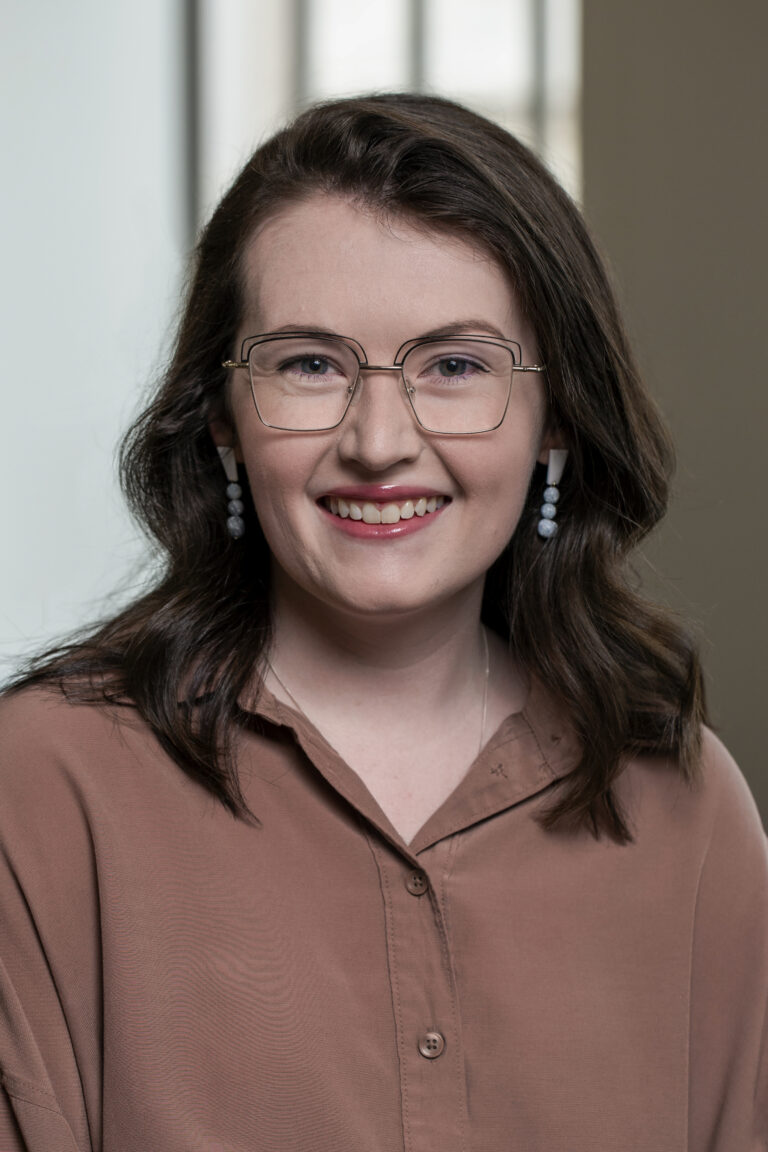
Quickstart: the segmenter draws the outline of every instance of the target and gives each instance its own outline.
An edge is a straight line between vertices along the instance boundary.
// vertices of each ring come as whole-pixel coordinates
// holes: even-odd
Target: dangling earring
[[[219,447],[217,449],[229,483],[226,488],[228,518],[226,522],[227,530],[231,538],[238,539],[243,536],[245,529],[245,523],[242,517],[244,505],[241,499],[242,495],[242,489],[238,482],[237,464],[234,451],[231,447]]]
[[[544,502],[541,506],[540,511],[541,518],[537,526],[538,534],[543,538],[548,539],[555,535],[557,531],[556,517],[557,513],[557,503],[560,496],[558,485],[562,476],[568,454],[567,449],[550,449],[549,453],[547,475],[547,485],[544,490],[543,496]]]

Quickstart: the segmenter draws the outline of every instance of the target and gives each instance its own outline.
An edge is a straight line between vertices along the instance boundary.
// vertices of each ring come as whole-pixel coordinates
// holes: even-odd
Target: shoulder
[[[740,769],[723,745],[711,732],[706,731],[702,751],[700,792],[703,798],[707,824],[706,852],[702,864],[699,891],[699,905],[702,910],[708,897],[713,903],[730,903],[733,916],[742,911],[745,927],[758,907],[764,945],[768,948],[768,843],[756,802]]]
[[[56,841],[82,839],[86,829],[109,826],[121,813],[134,819],[137,813],[155,808],[172,812],[186,791],[195,786],[162,749],[158,740],[133,707],[108,704],[73,702],[55,688],[27,688],[0,699],[0,841],[7,844],[36,834],[41,844],[55,830]]]
[[[756,803],[742,772],[729,753],[713,733],[705,731],[702,749],[700,791],[706,825],[706,840],[699,878],[697,911],[702,918],[708,909],[726,909],[730,918],[740,922],[743,932],[760,936],[763,966],[768,960],[768,842]]]
[[[149,733],[133,708],[97,703],[79,703],[71,701],[55,687],[36,687],[3,696],[0,700],[0,787],[6,789],[21,778],[42,783],[41,777],[55,765],[69,765],[72,770],[120,749],[127,749],[131,741]]]
[[[626,814],[634,837],[637,859],[642,861],[657,891],[677,900],[695,932],[697,953],[708,936],[730,938],[739,949],[748,938],[754,947],[760,935],[760,948],[768,950],[768,842],[756,804],[743,773],[723,744],[710,730],[704,730],[696,779],[689,784],[675,759],[643,756],[631,761],[616,782],[616,795]],[[704,950],[710,959],[718,954],[705,943]]]
[[[707,813],[711,816],[712,835],[728,833],[736,837],[745,832],[764,846],[765,835],[756,803],[741,769],[721,742],[709,729],[704,729],[702,746],[700,790],[706,800]]]
[[[0,695],[0,747],[3,751],[19,748],[42,747],[73,739],[79,742],[90,733],[94,735],[105,730],[104,720],[108,717],[112,727],[120,712],[135,713],[133,709],[98,703],[81,703],[69,697],[66,693],[52,686],[27,687]]]
[[[642,865],[658,893],[687,909],[697,924],[745,923],[752,915],[768,924],[768,843],[758,809],[742,771],[717,736],[705,728],[693,781],[687,780],[675,758],[662,756],[637,756],[630,761],[611,787],[633,837],[632,857]]]
[[[702,734],[701,750],[693,781],[686,780],[676,759],[668,757],[638,756],[629,761],[615,783],[616,793],[638,832],[650,836],[654,827],[694,834],[704,851],[713,835],[748,833],[751,839],[764,840],[765,836],[757,806],[742,771],[720,739],[706,726]]]
[[[114,716],[114,709],[93,705],[72,704],[56,688],[29,688],[4,696],[0,701],[0,844],[6,851],[27,856],[27,846],[38,851],[38,858],[44,860],[46,843],[61,848],[64,840],[84,844],[87,840],[89,779],[96,780],[99,774],[98,766],[115,760],[114,749],[119,747],[121,726]]]
[[[13,904],[13,891],[19,887],[40,923],[57,924],[60,909],[67,908],[74,923],[88,917],[104,875],[121,876],[131,860],[144,861],[147,844],[163,845],[173,840],[187,846],[219,813],[211,795],[191,778],[165,753],[156,737],[134,708],[69,702],[60,692],[33,688],[0,700],[0,919]]]

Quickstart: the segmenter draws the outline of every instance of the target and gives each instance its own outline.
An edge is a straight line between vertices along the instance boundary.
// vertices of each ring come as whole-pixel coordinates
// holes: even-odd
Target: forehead
[[[244,254],[245,305],[244,334],[291,325],[323,327],[364,340],[366,328],[370,338],[407,338],[466,317],[481,317],[517,339],[523,324],[509,277],[499,262],[478,244],[457,234],[433,231],[402,217],[383,216],[367,207],[336,196],[316,194],[271,216],[250,239]]]

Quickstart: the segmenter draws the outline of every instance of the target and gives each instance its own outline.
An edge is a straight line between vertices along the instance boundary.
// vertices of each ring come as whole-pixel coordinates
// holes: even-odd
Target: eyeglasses
[[[522,365],[522,351],[518,342],[476,335],[440,336],[408,341],[399,348],[392,366],[369,364],[363,347],[351,338],[301,331],[253,336],[243,341],[240,361],[225,360],[221,366],[231,369],[249,369],[252,393],[258,417],[266,427],[289,431],[325,431],[340,425],[354,398],[363,372],[399,372],[406,396],[418,424],[427,431],[443,435],[464,435],[488,432],[500,427],[508,406],[514,372],[545,372],[543,365]]]

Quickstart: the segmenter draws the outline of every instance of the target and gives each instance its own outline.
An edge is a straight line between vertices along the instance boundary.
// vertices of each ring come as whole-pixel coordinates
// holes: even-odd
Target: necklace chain
[[[301,706],[291,692],[277,673],[274,667],[269,659],[267,659],[267,665],[275,679],[301,715],[308,719],[309,719]]]
[[[489,686],[490,664],[489,648],[486,629],[481,626],[481,631],[484,644],[484,657],[485,663],[480,734],[478,749],[478,756],[483,748],[487,714],[488,692]]]
[[[489,646],[485,628],[481,628],[484,647],[484,677],[482,701],[480,735],[478,749],[478,756],[483,747],[486,726],[490,665]],[[305,719],[309,720],[308,716],[293,694],[278,674],[271,662],[268,658],[266,663],[273,676],[297,710]]]

